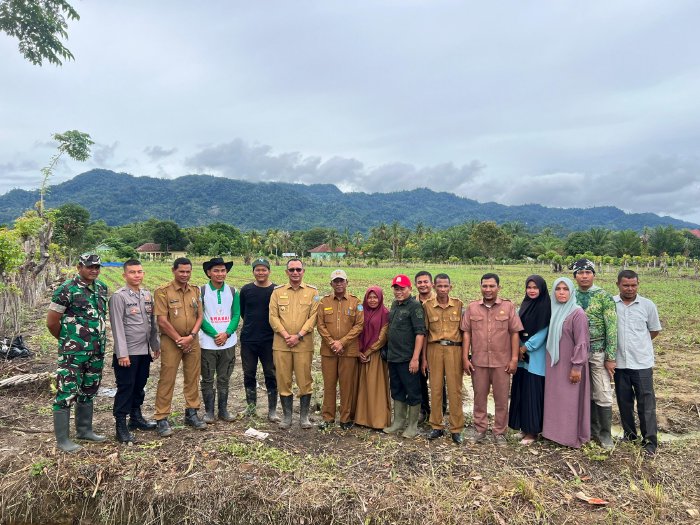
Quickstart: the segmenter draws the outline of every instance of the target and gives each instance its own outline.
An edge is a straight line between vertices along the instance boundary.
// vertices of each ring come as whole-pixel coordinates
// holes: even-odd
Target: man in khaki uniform
[[[189,285],[192,269],[191,260],[177,257],[172,266],[173,281],[156,289],[155,294],[155,312],[161,335],[161,368],[156,397],[155,418],[159,435],[163,437],[171,435],[172,431],[167,419],[171,411],[171,405],[177,371],[182,360],[184,383],[183,390],[186,404],[185,419],[186,424],[198,429],[206,428],[206,424],[198,416],[197,411],[200,406],[198,387],[201,369],[201,350],[198,337],[198,332],[202,323],[203,311],[199,287]]]
[[[305,429],[310,428],[309,411],[312,389],[311,367],[314,347],[313,332],[316,322],[319,299],[317,288],[303,282],[304,270],[302,260],[295,258],[288,261],[286,272],[289,280],[289,284],[277,286],[273,291],[270,299],[269,322],[274,332],[273,347],[273,359],[276,371],[276,378],[284,416],[279,427],[286,430],[291,427],[293,402],[292,385],[292,373],[295,377],[300,397],[300,426]]]
[[[462,336],[460,326],[463,304],[461,300],[449,296],[452,286],[448,274],[438,274],[435,278],[436,297],[423,303],[427,336],[424,341],[422,356],[422,367],[424,376],[430,369],[431,375],[431,402],[432,408],[430,419],[432,430],[428,435],[428,439],[435,439],[443,435],[443,377],[447,385],[447,395],[450,401],[451,410],[449,416],[450,433],[454,443],[461,444],[464,419],[462,404],[462,380],[463,374],[461,342]]]
[[[320,301],[317,318],[317,329],[321,338],[321,360],[324,383],[323,422],[318,428],[325,429],[334,422],[336,410],[336,385],[340,383],[340,425],[343,430],[351,428],[353,424],[359,374],[358,361],[359,351],[358,336],[362,332],[364,321],[363,307],[361,301],[354,295],[347,293],[347,274],[342,270],[336,270],[331,273],[331,283],[334,293],[324,296]]]

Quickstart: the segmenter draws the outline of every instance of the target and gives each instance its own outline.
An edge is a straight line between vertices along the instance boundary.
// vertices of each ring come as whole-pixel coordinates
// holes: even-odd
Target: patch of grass
[[[242,443],[231,439],[229,442],[219,447],[220,451],[231,455],[245,461],[252,461],[263,464],[283,472],[292,472],[298,469],[301,464],[301,459],[288,452],[262,443]]]
[[[665,493],[662,485],[657,483],[652,484],[645,479],[642,482],[642,490],[652,509],[655,519],[661,518],[668,499]]]
[[[533,481],[523,477],[519,477],[516,481],[515,491],[526,501],[530,503],[535,508],[536,516],[540,519],[546,519],[546,510],[543,504],[544,499],[540,493],[537,490]]]
[[[42,327],[38,334],[34,335],[31,340],[32,346],[32,351],[41,356],[55,356],[57,349],[57,341],[51,334],[45,326]]]
[[[32,464],[30,468],[30,472],[32,476],[39,476],[43,474],[47,468],[53,464],[52,460],[46,458],[42,458]]]
[[[582,453],[589,459],[593,461],[605,461],[610,457],[610,453],[601,447],[596,444],[592,442],[588,442],[581,447]]]

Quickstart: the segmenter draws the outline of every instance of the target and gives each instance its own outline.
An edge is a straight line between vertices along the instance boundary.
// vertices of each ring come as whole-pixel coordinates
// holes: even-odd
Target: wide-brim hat
[[[226,262],[220,257],[215,257],[207,261],[203,262],[202,266],[205,273],[206,274],[212,267],[222,265],[226,266],[226,271],[229,272],[233,265],[233,261]]]

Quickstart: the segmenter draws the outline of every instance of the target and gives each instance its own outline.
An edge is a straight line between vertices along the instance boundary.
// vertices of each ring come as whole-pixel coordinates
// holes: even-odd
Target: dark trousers
[[[147,382],[150,370],[151,356],[147,354],[145,355],[129,355],[130,365],[127,367],[119,366],[117,357],[114,354],[112,364],[117,386],[117,392],[114,398],[113,413],[114,417],[125,417],[131,414],[132,410],[140,408],[143,403],[145,396],[145,392],[144,388]]]
[[[409,406],[413,406],[421,404],[421,393],[420,372],[413,374],[409,372],[409,362],[399,363],[392,363],[388,363],[389,373],[391,397],[396,401],[403,402]]]
[[[256,375],[257,371],[258,361],[262,364],[266,388],[268,392],[277,392],[277,385],[275,373],[275,367],[273,359],[272,340],[261,342],[241,342],[241,357],[243,373],[244,388],[247,390],[255,390],[257,385]]]
[[[624,369],[616,368],[614,376],[616,397],[625,438],[632,440],[638,439],[634,415],[634,404],[636,399],[638,416],[640,423],[640,430],[644,443],[650,443],[655,449],[658,443],[657,438],[656,401],[653,385],[653,369]]]
[[[228,392],[230,379],[234,367],[235,357],[235,345],[231,347],[223,349],[208,349],[202,348],[201,353],[201,382],[200,384],[202,393],[214,393],[214,381],[216,376],[216,390],[219,392]]]

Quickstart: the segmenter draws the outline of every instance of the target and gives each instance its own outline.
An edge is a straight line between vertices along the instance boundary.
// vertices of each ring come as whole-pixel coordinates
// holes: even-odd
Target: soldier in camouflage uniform
[[[93,411],[93,399],[98,390],[102,375],[106,338],[107,286],[97,279],[101,266],[100,256],[93,254],[82,254],[79,259],[76,276],[64,282],[54,292],[47,317],[47,328],[58,341],[57,393],[53,406],[54,429],[58,448],[69,453],[81,448],[69,439],[70,406],[75,402],[76,438],[91,441],[105,441],[105,437],[94,433],[92,429]]]
[[[587,259],[581,259],[573,263],[574,277],[577,282],[576,301],[584,310],[588,318],[590,335],[589,368],[591,380],[591,438],[597,441],[606,449],[611,449],[613,445],[611,434],[613,397],[611,381],[616,367],[617,329],[617,316],[616,305],[611,294],[594,284],[595,274],[595,264]]]

